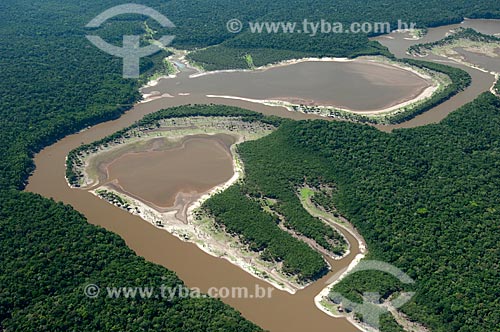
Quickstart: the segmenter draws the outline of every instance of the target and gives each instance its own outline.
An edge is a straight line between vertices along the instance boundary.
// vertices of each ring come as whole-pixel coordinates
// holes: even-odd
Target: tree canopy
[[[247,173],[242,190],[257,195],[276,198],[283,206],[293,205],[296,210],[288,211],[282,207],[284,215],[290,215],[301,207],[295,196],[296,189],[305,183],[316,188],[327,186],[334,189],[330,196],[326,195],[317,201],[328,206],[349,219],[366,239],[369,251],[368,258],[388,262],[400,268],[416,281],[414,288],[417,294],[403,309],[409,316],[436,331],[494,331],[500,324],[499,296],[500,276],[499,262],[500,252],[499,214],[500,190],[500,99],[489,93],[485,93],[477,99],[451,114],[442,123],[410,129],[399,129],[390,134],[381,132],[369,126],[342,122],[310,121],[285,121],[277,131],[257,141],[243,143],[239,149]],[[351,275],[334,288],[356,301],[363,292],[377,291],[386,296],[403,288],[397,283],[388,283],[381,273],[362,272]],[[386,322],[387,331],[393,331],[394,324]],[[221,205],[215,197],[210,204]]]

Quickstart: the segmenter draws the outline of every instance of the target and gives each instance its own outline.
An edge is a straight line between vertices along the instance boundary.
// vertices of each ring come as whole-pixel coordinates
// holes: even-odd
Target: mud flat
[[[236,141],[236,137],[225,134],[215,134],[213,135],[190,135],[171,139],[163,137],[150,139],[144,142],[144,151],[126,152],[107,163],[101,163],[98,167],[100,177],[105,179],[106,183],[121,192],[139,197],[149,205],[159,210],[174,206],[185,200],[190,196],[202,193],[230,179],[233,174],[232,160],[230,148]]]
[[[411,73],[425,81],[427,85],[409,95],[405,98],[396,98],[390,103],[383,107],[366,110],[358,110],[350,108],[345,108],[333,106],[317,105],[310,103],[287,101],[273,102],[275,101],[266,101],[265,105],[276,105],[285,107],[291,111],[301,112],[307,114],[313,114],[325,117],[341,119],[347,119],[353,121],[360,121],[364,122],[385,124],[390,123],[388,119],[400,113],[410,113],[420,105],[432,98],[435,94],[443,90],[452,82],[447,75],[424,68],[420,68],[399,62],[393,61],[383,57],[365,57],[364,61],[370,62],[395,68],[399,68],[404,71]],[[364,90],[360,89],[356,91],[361,96],[365,95]]]
[[[178,96],[187,93],[197,96],[216,96],[223,98],[239,99],[267,104],[280,104],[312,106],[323,106],[351,112],[369,114],[387,111],[425,98],[436,89],[436,81],[426,73],[406,65],[399,64],[382,57],[363,57],[355,59],[333,58],[308,58],[287,61],[251,70],[232,70],[208,72],[200,72],[186,64],[182,75],[172,78],[161,79],[153,86],[145,87],[142,91],[147,98],[160,98],[165,95]]]
[[[77,172],[82,175],[80,182],[84,189],[114,205],[138,216],[157,228],[164,230],[184,241],[191,242],[210,255],[227,260],[258,278],[292,294],[307,285],[298,283],[293,277],[285,275],[274,264],[264,261],[237,239],[218,229],[212,219],[204,214],[200,207],[204,201],[216,193],[226,189],[244,176],[244,169],[236,151],[236,145],[244,141],[260,138],[273,131],[273,127],[258,122],[246,123],[236,118],[216,118],[195,117],[163,120],[158,128],[144,131],[134,130],[125,134],[126,138],[117,143],[95,147],[87,153],[82,153]]]
[[[367,102],[368,96],[365,96],[365,90],[361,87],[354,88],[354,92],[362,93],[363,97],[358,99],[363,101],[357,105],[362,105],[363,107],[355,108],[347,106],[332,106],[330,101],[323,101],[319,99],[308,99],[297,97],[279,97],[272,99],[262,100],[229,96],[208,95],[212,98],[220,98],[237,99],[266,104],[267,105],[275,105],[287,107],[290,111],[300,111],[307,113],[313,110],[321,110],[315,113],[324,116],[335,110],[353,114],[374,115],[389,113],[393,112],[403,107],[430,97],[440,86],[445,81],[445,77],[437,77],[438,73],[434,73],[410,66],[401,64],[382,57],[363,57],[355,60],[350,60],[340,61],[334,58],[318,59],[313,58],[297,60],[291,63],[315,62],[318,61],[327,62],[331,61],[336,62],[347,62],[360,65],[360,68],[350,68],[355,73],[362,69],[364,78],[379,86],[389,87],[393,85],[402,86],[406,88],[413,87],[405,91],[406,95],[398,99],[394,99],[377,107],[377,103]],[[396,73],[394,71],[400,71],[397,74],[389,77],[384,75]],[[396,92],[393,97],[398,95]],[[410,81],[416,78],[414,82]]]

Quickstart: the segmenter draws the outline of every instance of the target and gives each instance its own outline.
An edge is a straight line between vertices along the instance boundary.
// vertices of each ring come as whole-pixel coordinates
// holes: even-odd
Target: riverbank
[[[308,114],[313,114],[325,117],[348,120],[356,122],[364,122],[378,124],[391,124],[391,118],[395,118],[405,114],[411,116],[412,113],[418,113],[419,106],[424,104],[443,91],[453,83],[449,76],[444,73],[421,67],[381,57],[365,57],[365,61],[398,68],[409,72],[429,82],[429,86],[418,93],[412,99],[395,101],[392,105],[384,108],[366,111],[362,111],[346,108],[319,105],[313,106],[303,105],[286,102],[280,102],[270,101],[277,105],[286,107],[288,110]]]
[[[183,63],[189,64],[185,61],[185,57],[188,53],[187,51],[168,48],[167,50],[173,54],[163,59],[163,61],[169,69],[168,73],[164,73],[164,71],[160,70],[154,73],[147,81],[143,86],[139,88],[139,91],[142,95],[142,99],[138,103],[146,103],[159,98],[172,98],[173,96],[169,94],[159,94],[161,95],[153,94],[143,93],[143,90],[149,88],[157,86],[159,82],[163,79],[171,79],[176,78],[181,71],[185,68]]]
[[[409,54],[415,56],[425,58],[431,54],[448,59],[464,66],[495,76],[495,81],[489,91],[498,96],[499,95],[494,86],[497,84],[500,71],[492,68],[500,68],[500,38],[483,34],[471,29],[460,28],[452,31],[446,38],[432,43],[421,44],[413,46],[409,49]],[[464,51],[487,58],[490,63],[476,63],[465,54]]]
[[[207,71],[200,67],[194,67],[191,63],[191,67],[197,69],[199,73],[191,74],[188,78],[196,78],[208,75],[218,74],[223,73],[246,72],[260,72],[276,68],[297,64],[307,62],[352,62],[357,60],[355,59],[344,58],[324,57],[320,58],[316,57],[309,57],[305,58],[284,60],[276,63],[273,63],[258,67],[255,67],[251,69],[235,69],[221,70]],[[184,60],[189,64],[188,59]]]
[[[490,92],[495,95],[499,97],[500,97],[500,73],[496,73],[495,76],[495,81],[490,89]]]
[[[235,237],[229,235],[215,225],[215,222],[201,211],[200,206],[213,195],[226,189],[244,177],[244,167],[236,151],[236,146],[244,141],[257,139],[268,134],[273,130],[268,126],[256,123],[252,124],[245,123],[236,118],[194,118],[180,118],[165,120],[159,127],[149,131],[132,131],[124,135],[129,138],[121,141],[94,148],[91,153],[83,154],[78,165],[82,165],[76,171],[82,174],[81,182],[84,189],[88,189],[94,195],[145,220],[155,227],[166,231],[183,241],[194,243],[202,250],[212,256],[225,259],[252,275],[284,291],[292,294],[308,285],[300,283],[292,276],[285,275],[274,265],[259,258],[257,253],[251,251]],[[126,192],[113,182],[103,182],[98,173],[108,171],[101,165],[123,154],[144,149],[148,142],[162,138],[168,137],[172,144],[185,137],[196,135],[213,135],[222,133],[234,135],[237,139],[235,143],[230,146],[233,166],[233,176],[227,181],[205,192],[188,194],[179,192],[172,207],[164,208],[156,206],[138,196]]]
[[[207,93],[207,97],[214,98],[239,100],[271,106],[285,107],[289,111],[307,113],[328,117],[347,118],[355,121],[367,118],[383,118],[395,113],[405,110],[430,98],[437,92],[452,82],[443,74],[409,64],[391,60],[386,57],[360,57],[355,59],[339,58],[308,58],[288,60],[251,69],[245,69],[210,71],[205,71],[193,68],[184,57],[183,69],[190,68],[183,75],[184,79],[183,86],[189,83],[189,79],[197,78],[227,73],[262,73],[269,70],[298,64],[319,62],[324,63],[330,62],[335,63],[351,63],[356,64],[355,71],[360,70],[360,65],[365,70],[371,70],[379,75],[383,72],[390,76],[390,71],[398,71],[406,77],[415,76],[415,87],[411,93],[402,97],[382,103],[375,108],[369,108],[365,109],[360,105],[351,108],[339,105],[349,105],[346,100],[318,101],[319,96],[313,97],[303,96],[299,97],[291,95],[287,96],[285,91],[275,92],[279,95],[282,94],[287,97],[274,97],[262,98],[244,97],[235,93],[227,95],[216,93]],[[174,85],[166,83],[158,91],[144,90],[149,92],[143,96],[148,101],[163,97],[172,97],[168,95],[164,95],[160,92],[174,94],[176,89]],[[377,76],[372,75],[368,80],[377,80]],[[392,81],[384,84],[400,84]]]
[[[314,298],[314,302],[317,308],[329,316],[336,318],[344,318],[360,330],[366,332],[379,332],[379,330],[359,320],[354,311],[348,312],[342,308],[342,304],[337,304],[330,300],[330,295],[335,285],[342,281],[349,273],[355,269],[360,262],[364,259],[368,252],[365,240],[348,220],[340,216],[336,217],[322,208],[316,206],[311,200],[317,190],[311,188],[305,187],[301,189],[301,202],[304,208],[312,215],[319,218],[338,230],[341,234],[348,233],[358,241],[359,252],[347,267],[328,279],[328,285],[319,292]],[[389,299],[381,304],[394,318],[397,323],[407,332],[430,332],[427,328],[417,322],[412,321],[403,313],[392,306]]]
[[[120,208],[125,209],[130,213],[139,217],[158,229],[166,231],[182,241],[193,243],[204,252],[212,256],[226,260],[259,279],[269,283],[278,289],[294,294],[299,289],[303,288],[277,271],[272,265],[261,260],[243,244],[235,238],[222,231],[218,231],[212,219],[203,214],[200,210],[200,206],[211,197],[242,179],[244,175],[243,166],[237,155],[235,146],[243,141],[241,137],[232,148],[234,174],[228,181],[217,186],[206,192],[190,197],[183,196],[183,199],[189,201],[187,205],[176,206],[162,212],[141,200],[130,196],[105,185],[90,191],[93,194]],[[103,197],[102,192],[104,190],[116,197],[111,201]],[[178,215],[183,214],[182,210],[187,210],[185,222]],[[122,200],[126,205],[117,202]]]
[[[345,318],[353,325],[362,331],[376,332],[376,330],[371,329],[360,322],[354,317],[354,313],[348,314],[340,314],[337,307],[333,305],[329,299],[329,295],[333,287],[337,284],[351,272],[367,254],[368,250],[364,239],[349,221],[341,217],[335,217],[324,210],[316,206],[311,200],[315,193],[314,189],[306,187],[301,189],[299,197],[303,207],[305,208],[307,212],[335,228],[345,237],[344,232],[346,232],[355,238],[358,243],[358,247],[359,251],[349,265],[332,277],[328,279],[328,285],[321,290],[314,298],[314,302],[317,308],[329,316],[337,318]],[[350,254],[350,247],[349,250],[346,254]]]

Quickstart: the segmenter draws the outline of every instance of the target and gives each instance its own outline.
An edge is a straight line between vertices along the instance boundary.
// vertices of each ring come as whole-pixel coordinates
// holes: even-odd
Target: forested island
[[[84,156],[97,153],[100,149],[107,148],[111,145],[121,145],[131,140],[132,137],[145,139],[149,137],[147,133],[153,133],[161,128],[161,121],[170,119],[174,121],[173,125],[175,125],[175,119],[186,119],[199,117],[218,118],[237,119],[241,121],[250,123],[255,122],[261,122],[270,126],[280,123],[280,118],[264,117],[262,114],[234,107],[227,106],[199,105],[194,105],[161,110],[147,116],[134,124],[123,129],[98,141],[93,142],[89,144],[83,144],[69,153],[66,162],[66,179],[71,186],[78,187],[82,185],[81,181],[83,177],[82,170]]]
[[[329,257],[340,257],[344,255],[347,247],[344,239],[336,230],[310,215],[300,206],[294,206],[295,201],[290,197],[291,202],[284,206],[280,200],[275,202],[276,196],[263,197],[258,195],[245,194],[240,185],[235,185],[203,204],[201,213],[195,213],[193,217],[208,222],[213,218],[222,235],[233,235],[232,241],[241,243],[245,251],[256,254],[267,264],[259,263],[254,259],[253,269],[259,271],[259,276],[264,276],[266,280],[272,280],[272,276],[262,268],[269,263],[283,276],[277,276],[278,280],[283,279],[298,288],[323,276],[329,269],[321,254],[308,245],[306,241],[321,249]],[[166,135],[186,135],[201,132],[228,132],[247,136],[247,141],[252,135],[244,129],[255,131],[254,140],[267,134],[282,122],[280,118],[266,117],[261,114],[234,107],[219,105],[191,105],[162,110],[149,115],[133,125],[93,143],[82,145],[69,153],[66,162],[66,177],[69,184],[75,187],[94,187],[99,181],[88,174],[91,168],[98,168],[89,161],[119,148]],[[140,211],[141,217],[146,219],[144,208],[131,203],[132,198],[126,194],[112,191],[105,185],[96,189],[98,196],[133,213]],[[197,230],[187,231],[186,226],[176,229],[175,224],[180,222],[169,217],[164,220],[159,210],[152,221],[162,220],[160,224],[174,234],[180,234],[181,239],[197,238]],[[211,244],[217,237],[209,231],[210,241],[197,239]],[[249,123],[244,128],[238,123]],[[182,129],[188,125],[190,129]],[[203,126],[203,130],[195,129]]]

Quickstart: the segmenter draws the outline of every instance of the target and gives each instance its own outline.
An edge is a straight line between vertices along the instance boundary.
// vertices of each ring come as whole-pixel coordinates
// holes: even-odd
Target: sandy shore
[[[359,263],[366,255],[368,251],[365,240],[364,239],[349,221],[341,217],[335,217],[329,213],[323,210],[321,210],[312,203],[309,197],[300,199],[303,206],[309,214],[322,220],[336,229],[343,235],[349,245],[349,251],[352,246],[347,239],[344,234],[347,233],[354,237],[358,243],[358,252],[354,258],[347,267],[341,270],[327,281],[327,285],[319,294],[314,297],[314,302],[317,308],[329,316],[337,318],[345,318],[352,324],[362,331],[376,332],[377,331],[355,320],[353,315],[335,314],[324,304],[332,288],[347,276]],[[348,251],[344,256],[350,253]]]
[[[328,296],[332,288],[347,276],[359,263],[366,255],[368,251],[365,240],[354,227],[354,226],[345,219],[341,217],[337,218],[323,210],[321,210],[314,205],[309,198],[301,199],[302,204],[308,213],[322,220],[336,229],[345,237],[344,233],[347,233],[354,237],[358,243],[358,248],[359,252],[357,254],[348,266],[327,280],[328,285],[314,298],[314,302],[317,308],[329,316],[337,318],[345,318],[353,325],[362,331],[376,332],[377,331],[354,319],[354,315],[336,314],[330,310],[326,304],[328,300]]]
[[[442,52],[436,52],[435,54],[442,57],[447,59],[448,60],[479,71],[492,75],[496,78],[495,79],[492,85],[489,90],[490,92],[496,96],[500,97],[500,91],[497,91],[495,87],[497,82],[498,82],[500,76],[500,72],[492,71],[490,71],[484,68],[479,65],[469,62],[462,58],[458,56],[454,56],[449,54],[450,53]],[[422,55],[423,58],[426,55]]]
[[[343,114],[350,119],[349,115],[371,117],[376,118],[399,113],[409,106],[417,104],[432,97],[432,95],[446,84],[446,80],[438,75],[430,75],[426,72],[420,69],[398,63],[383,57],[378,56],[374,57],[361,57],[353,59],[328,57],[322,58],[312,57],[297,59],[292,59],[251,69],[218,70],[214,71],[205,71],[191,64],[186,58],[187,52],[176,50],[174,55],[170,57],[171,61],[175,64],[177,71],[194,71],[188,78],[193,78],[220,73],[243,72],[253,72],[264,71],[275,68],[306,62],[368,62],[383,66],[387,66],[409,72],[428,82],[429,86],[423,89],[409,97],[389,103],[387,107],[371,110],[358,110],[334,105],[332,106],[322,105],[313,101],[302,101],[292,98],[258,99],[247,98],[229,95],[220,95],[210,94],[206,96],[209,98],[218,98],[238,100],[272,106],[283,107],[292,112],[310,113],[325,117],[330,117],[334,114]],[[166,94],[163,95],[158,92],[147,94],[143,93],[143,97],[142,104],[155,100],[166,97],[170,98],[174,96]],[[174,76],[166,76],[155,79],[143,88],[145,88],[157,85],[161,79],[166,79],[176,77]],[[188,95],[187,92],[181,95]]]
[[[308,58],[285,61],[280,63],[257,68],[256,71],[261,71],[282,66],[305,62],[349,62],[358,61],[372,63],[380,65],[385,65],[412,73],[420,78],[430,82],[430,86],[421,91],[418,95],[408,100],[398,102],[394,105],[379,109],[373,110],[363,111],[334,106],[314,105],[312,107],[318,109],[320,115],[325,111],[338,111],[360,115],[370,116],[385,115],[393,113],[403,108],[431,97],[440,87],[440,83],[432,77],[415,68],[388,61],[379,57],[365,57],[357,59],[337,58]],[[228,95],[213,95],[211,94],[206,97],[213,98],[218,98],[238,100],[262,104],[269,106],[277,106],[284,107],[293,112],[297,109],[301,109],[301,105],[286,100],[274,99],[254,99]],[[198,77],[211,74],[227,72],[235,72],[244,71],[249,72],[254,70],[228,70],[224,71],[217,71],[201,73],[190,75],[190,77]]]
[[[227,181],[200,195],[195,195],[196,199],[186,206],[162,212],[139,199],[130,196],[108,185],[104,185],[89,191],[100,198],[99,191],[105,190],[121,197],[130,205],[129,212],[140,217],[157,228],[167,231],[183,241],[194,243],[206,253],[216,257],[225,259],[256,277],[269,283],[278,289],[294,294],[297,290],[307,286],[298,284],[290,280],[273,268],[269,268],[268,264],[259,260],[256,254],[244,249],[244,246],[228,235],[214,234],[202,226],[196,215],[197,209],[209,198],[234,184],[244,176],[244,169],[235,149],[236,145],[244,141],[241,136],[231,148],[233,159],[233,176]],[[184,222],[177,216],[182,208],[187,208],[187,222]],[[224,236],[224,241],[217,240],[219,236]]]
[[[319,110],[319,114],[323,116],[322,111],[329,110],[335,110],[353,114],[370,116],[377,115],[387,115],[402,108],[429,98],[438,90],[439,86],[438,85],[434,85],[427,88],[416,97],[412,99],[393,106],[372,111],[359,111],[350,109],[331,106],[312,106]],[[207,95],[208,98],[217,98],[239,100],[266,105],[267,106],[277,106],[284,107],[294,113],[296,108],[301,109],[301,105],[281,100],[267,100],[253,99],[233,96],[221,95]]]
[[[460,48],[464,48],[465,50],[493,58],[500,58],[500,56],[493,50],[500,48],[500,43],[489,44],[482,42],[477,42],[469,40],[456,40],[455,42],[442,46],[437,46],[414,54],[420,57],[426,57],[430,53],[447,59],[451,61],[476,70],[493,75],[497,82],[500,71],[492,71],[482,67],[480,65],[473,63],[468,59],[457,52],[455,49]],[[498,95],[494,90],[495,82],[490,90],[493,94]]]
[[[499,97],[500,97],[500,90],[498,90],[496,89],[496,85],[498,82],[500,78],[500,73],[494,73],[495,79],[495,80],[491,88],[490,87],[490,92],[495,95]]]
[[[338,314],[334,314],[327,306],[323,305],[324,302],[328,297],[332,288],[337,284],[351,272],[359,263],[365,256],[364,254],[358,254],[348,267],[342,271],[340,275],[336,276],[336,280],[322,290],[314,299],[315,304],[317,308],[326,314],[332,317],[337,318],[344,318],[348,320],[352,325],[356,326],[359,330],[372,332],[377,331],[359,323],[352,315]]]
[[[414,97],[408,100],[397,101],[394,105],[379,109],[363,111],[338,106],[314,105],[312,107],[317,108],[321,116],[323,112],[338,111],[359,115],[370,116],[374,116],[385,115],[397,112],[403,108],[431,97],[440,87],[440,83],[432,77],[413,67],[397,63],[382,57],[361,57],[353,59],[345,58],[326,57],[322,58],[312,57],[286,60],[276,63],[250,69],[236,69],[226,70],[206,71],[192,65],[186,58],[187,53],[180,51],[176,51],[179,52],[168,58],[174,63],[180,63],[186,68],[196,72],[189,75],[189,78],[194,78],[222,73],[247,72],[260,72],[275,68],[307,62],[362,62],[395,68],[409,72],[430,83],[430,85],[419,93]],[[239,100],[262,104],[269,106],[280,106],[294,112],[302,106],[293,102],[281,99],[273,99],[269,100],[245,98],[236,96],[226,95],[206,95],[210,98],[218,98]],[[143,103],[165,97],[172,97],[171,95],[151,94],[143,94]],[[160,77],[150,82],[141,89],[156,86],[161,79],[175,78],[177,75],[166,76]],[[178,71],[184,70],[176,66]],[[181,95],[188,95],[187,92]]]
[[[329,316],[337,318],[346,318],[352,325],[356,326],[359,330],[367,332],[378,332],[380,331],[356,319],[353,312],[349,313],[339,313],[338,306],[333,304],[329,299],[329,295],[335,285],[344,279],[350,272],[354,270],[357,266],[365,257],[367,253],[367,249],[365,241],[362,237],[346,219],[337,219],[323,211],[313,208],[308,204],[304,204],[309,213],[323,219],[350,234],[358,241],[359,252],[347,268],[338,272],[338,273],[328,280],[329,284],[314,298],[314,302],[317,308]],[[382,304],[392,315],[397,322],[405,331],[412,332],[430,332],[427,328],[419,323],[412,320],[403,313],[395,308],[387,301]]]
[[[164,59],[168,61],[173,65],[175,69],[174,73],[167,75],[161,75],[149,80],[146,84],[139,88],[139,90],[142,94],[142,100],[138,103],[146,103],[156,99],[163,98],[172,98],[175,97],[167,93],[168,94],[153,94],[155,93],[147,94],[142,92],[144,89],[157,86],[161,80],[166,79],[171,79],[176,78],[182,69],[176,63],[180,63],[187,68],[198,70],[198,69],[190,65],[185,58],[187,51],[174,49],[169,49],[173,54]]]
[[[298,283],[295,279],[283,275],[276,265],[262,260],[257,253],[251,251],[236,239],[222,231],[216,231],[213,221],[206,217],[200,219],[197,210],[207,199],[231,186],[244,177],[244,167],[236,151],[236,146],[244,141],[259,138],[272,132],[268,125],[250,124],[242,122],[237,133],[224,128],[229,124],[234,127],[236,119],[216,119],[206,120],[194,117],[181,124],[179,119],[174,119],[179,127],[172,130],[169,122],[163,130],[145,133],[140,137],[133,138],[98,149],[92,153],[83,155],[82,184],[81,190],[88,190],[93,194],[141,218],[157,228],[167,231],[183,241],[194,243],[203,251],[213,256],[225,259],[254,276],[269,283],[278,289],[294,294],[298,290],[304,288],[307,284]],[[162,208],[150,203],[135,195],[126,192],[113,182],[100,182],[98,173],[101,168],[98,160],[91,161],[103,154],[112,153],[112,156],[118,153],[125,153],[124,147],[128,144],[137,144],[165,135],[172,140],[178,140],[188,136],[200,134],[207,135],[214,135],[219,133],[229,134],[236,137],[236,142],[231,145],[229,153],[232,159],[233,174],[229,180],[203,193],[178,193],[172,207]],[[195,127],[188,129],[184,127],[188,124]],[[92,164],[93,169],[91,175],[88,171]],[[107,157],[101,160],[106,163]],[[227,121],[226,126],[223,121]]]
[[[189,78],[195,78],[208,75],[223,73],[246,72],[252,72],[265,71],[270,69],[282,67],[300,63],[309,62],[350,62],[355,61],[355,59],[343,58],[326,57],[322,58],[312,57],[307,58],[295,59],[286,60],[275,63],[253,68],[254,69],[232,69],[226,70],[204,71],[198,68],[197,67],[198,73],[189,75]]]

